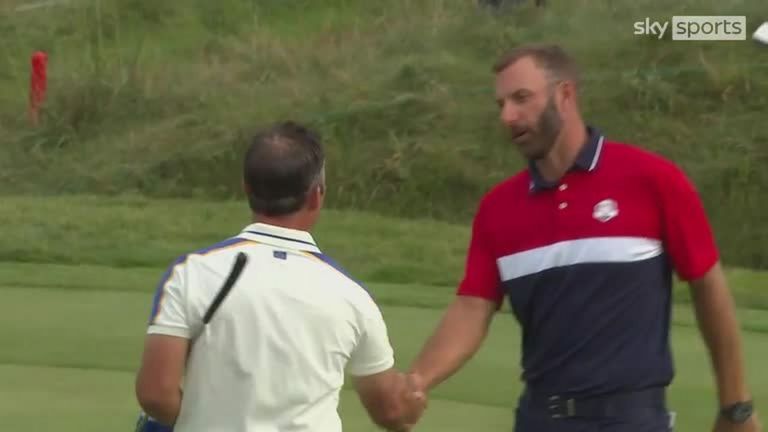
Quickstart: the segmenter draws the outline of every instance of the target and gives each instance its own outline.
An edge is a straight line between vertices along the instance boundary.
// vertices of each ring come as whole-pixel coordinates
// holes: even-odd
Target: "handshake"
[[[428,401],[426,390],[423,382],[420,376],[412,373],[394,372],[391,381],[387,405],[389,409],[378,412],[382,414],[373,420],[389,432],[407,432],[412,430],[415,425],[421,418],[427,407]],[[377,410],[368,409],[371,414]]]

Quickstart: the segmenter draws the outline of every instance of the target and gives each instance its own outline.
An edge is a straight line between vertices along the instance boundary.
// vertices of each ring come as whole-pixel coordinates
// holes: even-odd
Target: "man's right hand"
[[[420,382],[416,379],[394,369],[390,369],[381,373],[360,377],[355,377],[356,389],[364,406],[375,423],[388,431],[399,432],[405,432],[410,431],[413,425],[418,422],[426,409],[427,399]]]
[[[423,415],[428,405],[428,398],[424,384],[420,377],[415,374],[404,374],[403,378],[405,387],[403,396],[404,402],[408,408],[406,408],[406,430],[411,430]]]
[[[402,429],[396,432],[406,432],[412,430],[414,426],[418,423],[423,415],[428,405],[428,396],[422,378],[416,374],[404,374],[405,392],[403,396],[404,402],[409,408],[406,418],[406,423]]]

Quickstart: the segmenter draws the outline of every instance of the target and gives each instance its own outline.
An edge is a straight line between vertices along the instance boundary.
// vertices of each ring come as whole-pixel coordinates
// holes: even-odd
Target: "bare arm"
[[[694,307],[698,325],[704,341],[710,353],[712,363],[716,377],[719,400],[722,407],[736,402],[749,400],[750,396],[747,385],[741,338],[734,303],[728,287],[721,265],[718,263],[702,277],[690,283]]]
[[[457,295],[444,314],[440,323],[412,365],[411,373],[427,392],[458,371],[479,349],[486,336],[492,319],[504,297],[497,260],[498,256],[493,239],[489,218],[488,195],[481,202],[472,225],[472,231],[466,259],[465,272],[457,290]]]
[[[750,397],[747,385],[741,338],[735,307],[719,260],[720,256],[713,231],[711,227],[702,201],[693,183],[681,168],[672,162],[656,164],[654,175],[662,225],[662,238],[664,247],[678,276],[682,279],[689,282],[699,331],[709,352],[718,391],[718,397],[721,408],[740,402],[747,401]],[[719,432],[756,432],[759,428],[754,414],[745,424],[734,424],[719,415],[713,430]]]
[[[418,376],[427,390],[433,388],[458,371],[479,349],[487,334],[490,323],[497,308],[497,303],[479,297],[463,296],[458,296],[448,308],[436,330],[427,342],[411,368],[411,372]]]
[[[179,337],[162,335],[148,335],[146,339],[142,363],[136,379],[135,389],[138,402],[145,413],[164,425],[172,425],[176,422],[181,406],[181,384],[185,366],[187,352],[189,344],[187,339]]]
[[[390,369],[383,372],[367,376],[359,376],[354,378],[355,387],[361,401],[374,423],[390,431],[409,431],[409,425],[416,423],[424,410],[426,402],[423,396],[419,396],[415,394],[416,389],[409,385],[407,377],[394,369]]]
[[[425,399],[418,388],[411,384],[411,379],[395,369],[394,351],[390,343],[387,328],[380,310],[369,297],[359,307],[365,317],[360,323],[360,338],[350,356],[346,371],[352,379],[362,404],[374,423],[390,431],[406,431],[410,429],[409,425],[415,423],[421,415],[426,405]]]

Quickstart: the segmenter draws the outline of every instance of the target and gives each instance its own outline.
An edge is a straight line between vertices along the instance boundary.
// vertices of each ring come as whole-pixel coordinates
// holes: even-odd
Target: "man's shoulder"
[[[365,299],[373,297],[370,291],[363,282],[351,274],[351,272],[337,261],[328,255],[322,252],[307,252],[321,267],[325,269],[330,282],[331,288],[340,290],[343,294],[347,294],[353,298],[360,297]]]
[[[336,278],[339,278],[349,283],[359,286],[360,288],[364,288],[364,285],[343,266],[336,260],[327,254],[322,252],[308,252],[321,266],[329,270],[329,274]]]
[[[182,265],[186,266],[204,263],[209,264],[212,262],[222,260],[234,255],[239,251],[241,246],[255,243],[248,239],[237,237],[232,237],[204,247],[192,250],[179,256],[172,262],[171,266],[176,267]]]
[[[641,146],[637,144],[619,141],[605,141],[604,157],[607,165],[625,174],[634,174],[658,182],[687,180],[688,176],[683,167],[672,159],[656,151]]]
[[[675,169],[677,166],[670,158],[650,149],[634,143],[624,141],[610,140],[606,139],[604,143],[604,157],[611,162],[619,162],[618,166],[622,169],[626,167],[632,167],[644,169]]]
[[[216,253],[227,250],[236,251],[237,247],[254,243],[252,240],[239,237],[231,237],[213,244],[209,246],[192,251],[189,255],[200,256],[210,256]]]
[[[528,169],[524,169],[492,185],[483,195],[480,200],[480,207],[495,207],[510,202],[510,198],[514,198],[516,195],[520,196],[526,194],[530,188],[531,178]]]

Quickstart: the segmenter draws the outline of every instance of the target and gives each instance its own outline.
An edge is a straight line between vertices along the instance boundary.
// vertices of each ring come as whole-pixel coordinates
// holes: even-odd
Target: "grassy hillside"
[[[500,52],[518,43],[545,40],[561,42],[576,54],[586,68],[584,106],[588,119],[614,139],[632,141],[675,159],[692,175],[703,195],[729,264],[768,268],[766,201],[768,149],[764,124],[768,79],[765,49],[750,43],[681,43],[633,35],[633,22],[645,19],[667,19],[674,14],[748,15],[750,30],[765,18],[762,0],[723,2],[715,0],[594,2],[586,0],[552,2],[545,11],[524,8],[499,15],[483,13],[470,2],[395,0],[379,2],[343,0],[311,1],[97,0],[26,12],[12,12],[13,1],[2,3],[0,16],[0,192],[17,194],[132,193],[168,197],[230,198],[239,192],[238,166],[245,139],[260,124],[287,117],[309,122],[322,131],[328,144],[331,205],[407,217],[427,217],[466,223],[480,195],[492,184],[524,166],[512,148],[500,137],[491,90],[490,65]],[[43,128],[32,130],[24,120],[29,56],[37,48],[50,52],[49,96]]]
[[[244,204],[237,202],[214,203],[189,200],[149,200],[141,198],[109,199],[85,196],[52,198],[6,197],[0,211],[0,224],[6,229],[0,240],[0,285],[20,287],[43,287],[80,291],[145,292],[149,295],[166,266],[181,254],[208,246],[238,233],[250,221]],[[377,300],[386,304],[435,308],[441,308],[449,302],[463,274],[469,227],[427,220],[404,220],[360,212],[328,210],[313,233],[321,249],[336,259],[357,278],[371,285]],[[768,310],[768,295],[764,288],[768,282],[768,272],[730,268],[729,280],[739,305],[744,309]],[[768,330],[768,323],[763,314],[750,319],[750,327]],[[687,289],[679,286],[675,294],[677,302],[686,303],[689,298]]]

